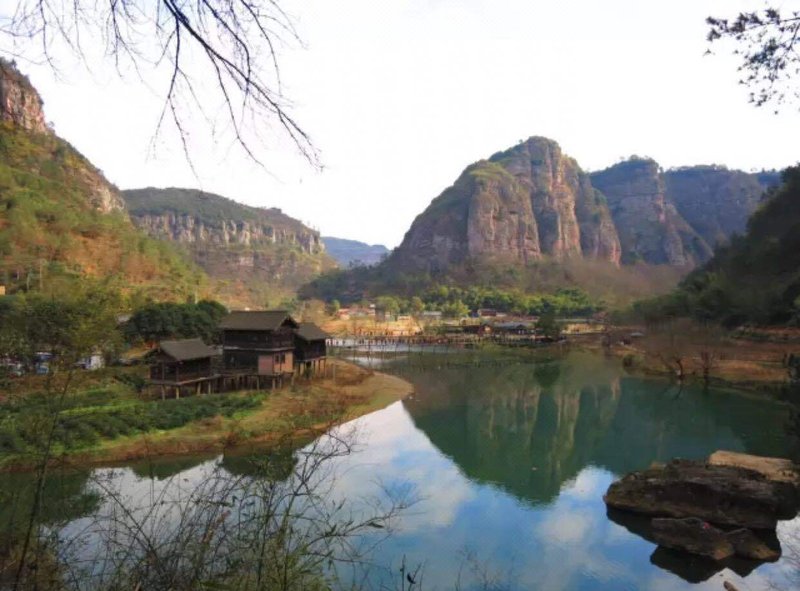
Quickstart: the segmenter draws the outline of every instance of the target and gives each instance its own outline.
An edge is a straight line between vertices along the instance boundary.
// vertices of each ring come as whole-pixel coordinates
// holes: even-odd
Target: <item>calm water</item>
[[[479,578],[509,589],[721,589],[725,579],[745,590],[767,589],[772,581],[791,589],[785,578],[792,573],[789,559],[756,568],[747,562],[732,563],[720,571],[714,565],[660,550],[636,534],[638,523],[606,512],[602,497],[610,482],[620,475],[672,457],[701,458],[720,448],[778,457],[791,451],[783,429],[788,410],[780,404],[725,390],[679,389],[662,380],[629,377],[599,357],[577,354],[552,360],[474,356],[402,356],[392,361],[381,360],[382,369],[404,377],[415,385],[416,395],[357,421],[361,450],[338,464],[335,494],[352,499],[376,489],[378,482],[387,487],[413,485],[420,500],[400,522],[399,531],[377,549],[370,580],[374,589],[396,577],[398,564],[423,565],[424,589],[452,589],[460,575],[463,588],[477,588]],[[217,462],[226,461],[235,470],[235,459],[191,459],[154,465],[136,464],[107,474],[132,498],[149,494],[169,480],[188,490],[203,480]],[[47,511],[74,519],[61,533],[79,531],[89,521],[83,516],[99,506],[84,474],[57,478],[48,493]],[[778,534],[786,543],[800,527],[800,520],[782,524]],[[25,476],[3,477],[5,488],[24,485]]]

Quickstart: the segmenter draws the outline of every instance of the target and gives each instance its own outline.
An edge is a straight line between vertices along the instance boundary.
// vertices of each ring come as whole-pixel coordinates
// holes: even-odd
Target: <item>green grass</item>
[[[251,394],[226,394],[199,396],[189,398],[151,401],[139,398],[125,385],[120,385],[95,388],[67,396],[59,406],[56,394],[37,393],[17,398],[0,406],[0,455],[8,457],[34,454],[42,448],[53,417],[57,415],[53,450],[56,454],[92,448],[107,440],[139,434],[172,430],[203,419],[217,416],[230,417],[239,416],[258,407],[262,399]]]

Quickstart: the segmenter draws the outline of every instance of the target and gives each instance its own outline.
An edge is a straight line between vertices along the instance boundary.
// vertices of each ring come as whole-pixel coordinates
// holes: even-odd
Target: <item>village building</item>
[[[179,398],[182,393],[210,393],[217,389],[217,382],[220,377],[216,364],[217,351],[198,338],[180,340],[162,341],[150,355],[150,384],[157,388],[163,399],[169,394]]]
[[[480,324],[466,324],[461,327],[461,331],[465,334],[473,334],[479,336],[486,336],[492,333],[492,327],[485,323]]]
[[[303,321],[295,332],[295,364],[300,374],[309,377],[324,373],[327,359],[327,341],[331,336],[313,323]]]
[[[226,385],[234,388],[247,387],[261,388],[265,382],[274,387],[282,384],[284,377],[293,375],[294,369],[295,330],[300,326],[286,311],[234,311],[223,318],[219,325],[222,335],[223,361],[223,371]]]
[[[535,333],[535,327],[531,324],[523,322],[515,322],[506,322],[496,323],[492,325],[492,331],[499,334],[514,335],[530,335]]]

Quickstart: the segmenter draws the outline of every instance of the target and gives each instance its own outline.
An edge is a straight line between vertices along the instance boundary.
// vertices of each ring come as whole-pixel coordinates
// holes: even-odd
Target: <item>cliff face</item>
[[[66,155],[69,151],[75,156],[70,163],[73,173],[86,192],[89,203],[100,212],[105,213],[125,210],[117,188],[107,181],[100,171],[78,153],[66,142],[55,135],[45,122],[43,103],[38,92],[31,84],[27,77],[20,73],[13,63],[0,58],[0,119],[8,128],[19,132],[45,136],[39,141],[60,144],[53,156]]]
[[[174,188],[162,189],[147,188],[122,192],[133,222],[150,236],[181,245],[201,268],[218,281],[236,284],[231,289],[239,292],[240,301],[264,304],[262,300],[268,292],[280,292],[286,295],[324,270],[335,267],[335,263],[327,254],[319,234],[279,210],[250,207],[220,196],[195,190]]]
[[[615,265],[641,263],[691,268],[710,259],[715,245],[742,231],[766,188],[777,181],[777,173],[750,174],[713,166],[686,167],[665,172],[651,159],[635,157],[590,175],[584,173],[575,160],[563,154],[557,143],[545,138],[533,137],[512,148],[469,166],[462,175],[418,216],[387,264],[396,270],[437,272],[479,261],[523,265],[543,259],[559,261],[573,260],[604,261]]]
[[[748,218],[754,212],[767,188],[778,185],[780,180],[778,173],[750,174],[740,171],[713,166],[695,166],[681,168],[664,172],[664,178],[667,195],[683,218],[697,231],[707,244],[713,247],[717,244],[726,242],[733,233],[741,234],[745,231]]]
[[[324,247],[318,234],[307,228],[299,230],[283,227],[276,227],[268,222],[241,220],[221,220],[217,223],[210,223],[188,214],[181,214],[167,211],[157,215],[132,211],[132,216],[136,225],[154,237],[184,244],[207,246],[255,248],[262,246],[283,245],[311,255],[324,253]]]
[[[633,158],[591,175],[591,181],[607,198],[614,221],[618,229],[623,252],[622,259],[624,263],[642,262],[683,266],[695,266],[708,260],[712,256],[714,246],[726,242],[732,234],[742,232],[750,215],[756,208],[765,190],[777,181],[777,174],[753,174],[711,166],[685,167],[664,172],[653,159]]]
[[[42,107],[43,103],[39,94],[27,78],[18,71],[13,63],[0,58],[0,119],[22,129],[37,133],[53,133],[46,125]]]
[[[694,230],[678,212],[674,204],[668,197],[663,175],[657,163],[648,159],[632,159],[591,175],[591,181],[606,197],[615,223],[618,230],[625,263],[642,262],[683,266],[695,265],[711,257],[712,250],[705,240]]]
[[[476,258],[523,264],[548,256],[559,260],[584,257],[618,263],[620,255],[619,240],[604,200],[574,160],[564,155],[556,142],[535,136],[513,148],[472,165],[417,218],[393,256],[393,263],[409,268],[437,269]]]

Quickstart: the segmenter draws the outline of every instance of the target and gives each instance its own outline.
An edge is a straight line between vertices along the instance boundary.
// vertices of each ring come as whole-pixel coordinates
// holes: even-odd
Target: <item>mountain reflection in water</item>
[[[785,589],[794,588],[789,578],[798,574],[788,559],[754,568],[747,564],[713,565],[657,549],[637,523],[607,513],[602,497],[610,482],[624,473],[675,457],[701,458],[720,448],[781,457],[791,450],[784,428],[789,412],[782,403],[721,389],[677,388],[664,380],[629,376],[600,356],[470,352],[452,355],[415,354],[381,361],[381,369],[413,382],[415,395],[351,423],[360,432],[360,452],[337,460],[334,497],[350,500],[376,492],[376,483],[389,489],[413,485],[421,501],[400,520],[398,531],[376,549],[366,589],[397,589],[400,563],[423,566],[424,590],[452,590],[460,578],[460,589],[486,589],[479,581],[494,581],[501,589],[592,590],[655,589],[663,591],[691,588],[719,591],[725,579],[750,591],[770,588],[772,581]],[[109,473],[134,501],[173,479],[187,490],[202,482],[217,465],[231,474],[247,474],[251,452],[134,464],[112,471],[97,469],[95,475]],[[66,488],[46,490],[46,506],[53,507],[66,535],[83,527],[78,515],[93,512],[102,501],[79,486],[86,479],[76,475],[65,480]],[[24,474],[0,478],[0,490],[26,491]],[[800,520],[780,524],[781,541],[800,535]],[[291,452],[277,468],[292,470]],[[78,505],[65,502],[70,499],[83,499]]]

